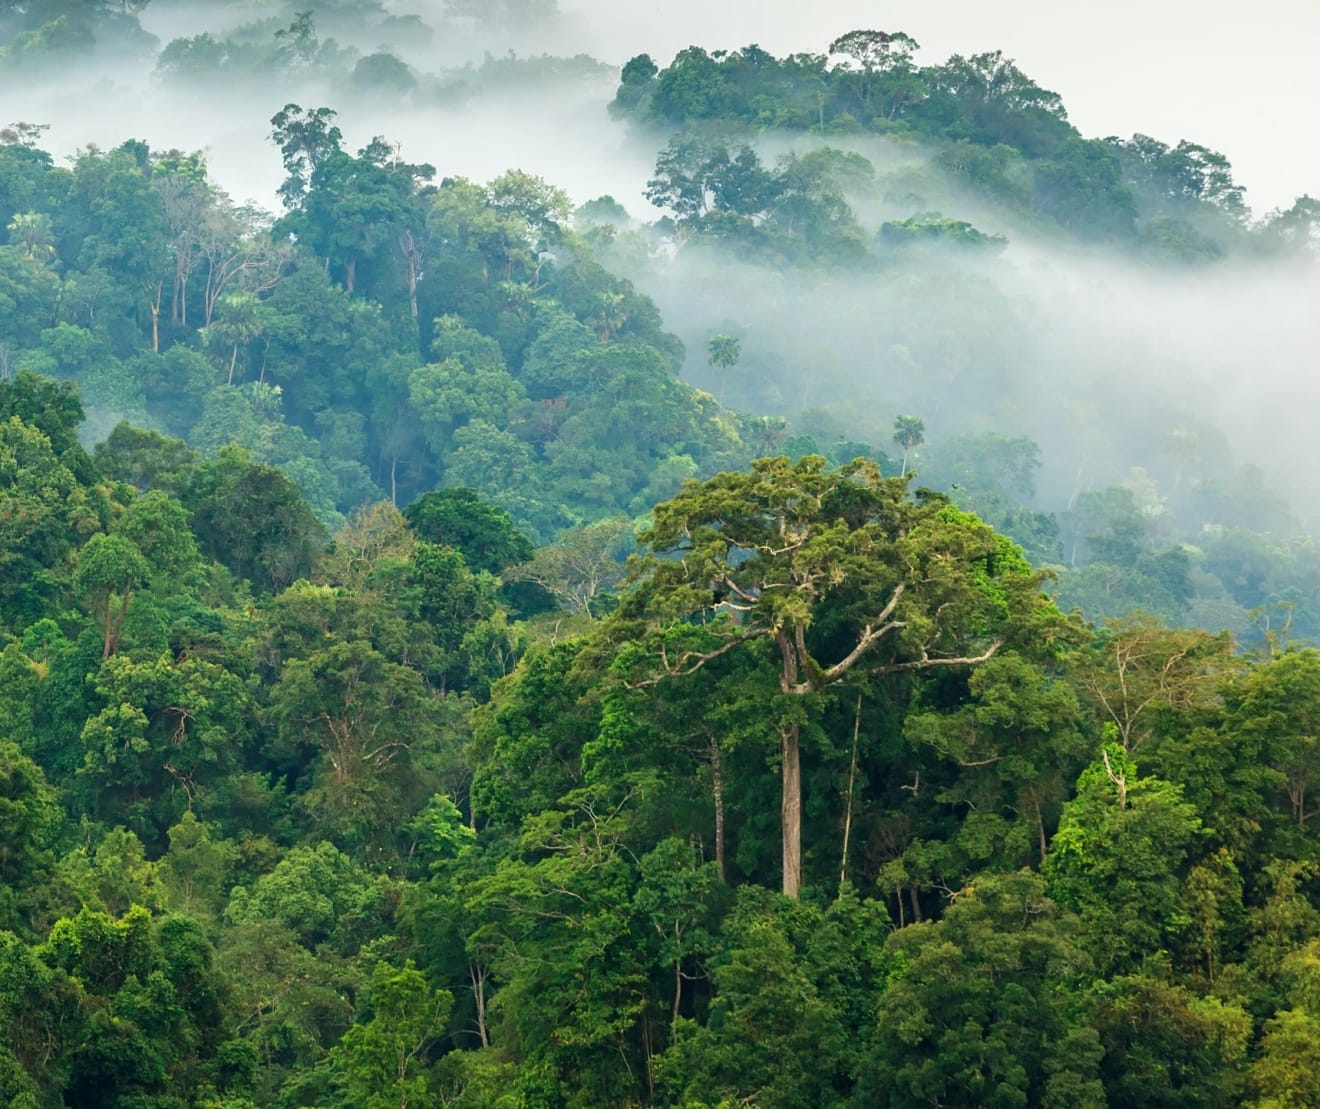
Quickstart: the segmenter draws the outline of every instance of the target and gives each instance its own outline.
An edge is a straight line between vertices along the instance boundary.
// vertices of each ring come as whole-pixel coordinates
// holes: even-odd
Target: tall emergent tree
[[[883,478],[875,464],[862,459],[835,471],[818,455],[795,461],[782,457],[760,459],[746,472],[723,473],[705,482],[689,481],[678,495],[657,507],[653,526],[639,537],[652,553],[635,564],[635,585],[612,620],[616,636],[643,645],[629,653],[626,680],[638,686],[691,675],[718,656],[768,643],[778,668],[779,699],[767,707],[770,726],[778,733],[781,759],[783,892],[795,898],[801,883],[801,730],[811,703],[843,680],[944,667],[967,667],[991,658],[1032,617],[1053,609],[1039,592],[1039,580],[1017,547],[974,517],[938,499],[911,500],[904,478]]]
[[[720,333],[712,336],[708,342],[708,363],[720,370],[720,388],[719,401],[723,408],[728,369],[736,365],[740,359],[741,351],[740,340],[731,335]]]
[[[906,476],[910,452],[924,442],[924,422],[918,417],[901,414],[895,418],[893,440],[903,451],[900,476]]]

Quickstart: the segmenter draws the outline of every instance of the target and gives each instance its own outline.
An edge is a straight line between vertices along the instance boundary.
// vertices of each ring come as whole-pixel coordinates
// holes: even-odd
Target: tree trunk
[[[355,287],[356,263],[356,258],[350,258],[346,261],[345,268],[345,278],[346,292],[351,295],[354,291]]]
[[[645,1059],[648,1090],[652,1102],[654,1101],[655,1087],[653,1064],[654,1053],[653,1046],[651,1014],[651,1009],[648,1004],[643,1011],[642,1037]]]
[[[132,582],[125,586],[117,611],[112,612],[113,591],[108,591],[105,600],[103,616],[104,622],[103,659],[107,659],[117,654],[123,623],[132,597]]]
[[[681,957],[675,963],[675,987],[671,1018],[671,1035],[676,1035],[677,1025],[680,1011],[682,991]]]
[[[482,1048],[489,1047],[489,1040],[486,1017],[485,983],[487,976],[486,970],[470,963],[469,970],[476,1009],[477,1030]]]
[[[1126,809],[1127,793],[1126,773],[1119,775],[1113,769],[1107,751],[1101,751],[1107,776],[1116,787],[1118,795],[1118,807],[1120,811]],[[1123,748],[1127,750],[1126,741]]]
[[[176,252],[176,271],[173,284],[171,310],[171,323],[180,324],[180,308],[183,262],[181,253]]]
[[[840,887],[844,885],[846,881],[850,835],[852,819],[856,771],[857,767],[862,696],[859,692],[856,709],[849,778],[846,799],[846,805],[841,856]]]
[[[794,899],[798,897],[801,881],[801,782],[800,759],[800,726],[795,723],[781,728],[782,804],[781,808],[782,828],[783,895]]]
[[[782,872],[783,893],[794,900],[798,897],[801,881],[801,806],[800,725],[796,722],[780,726],[782,791],[781,800]],[[781,652],[781,690],[789,693],[797,687],[800,669],[799,658],[794,641],[785,629],[775,636]],[[797,639],[801,640],[803,630],[799,627],[794,629]]]
[[[915,923],[920,923],[924,920],[921,910],[918,893],[917,885],[915,883],[909,886],[909,894]]]
[[[159,353],[159,322],[163,293],[163,278],[157,285],[153,300],[149,302],[152,326],[152,347],[153,353]]]
[[[721,757],[717,738],[712,733],[709,737],[715,828],[715,858],[719,880],[725,882],[725,820]]]
[[[204,326],[210,326],[213,321],[216,303],[223,288],[222,284],[213,281],[213,272],[208,270],[207,283],[204,292]]]

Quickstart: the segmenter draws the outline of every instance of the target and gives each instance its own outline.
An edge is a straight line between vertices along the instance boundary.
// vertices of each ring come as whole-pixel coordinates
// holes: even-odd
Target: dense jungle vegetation
[[[1228,265],[1313,266],[1320,202],[1253,217],[1225,156],[1193,143],[1083,138],[1050,93],[997,52],[922,66],[908,35],[857,30],[816,55],[686,49],[665,67],[642,55],[621,68],[610,115],[652,159],[649,223],[608,195],[578,203],[552,182],[517,168],[482,184],[406,158],[386,136],[353,151],[329,102],[458,103],[492,86],[547,92],[609,71],[593,58],[503,57],[427,74],[402,57],[419,36],[554,22],[546,2],[450,3],[434,26],[367,0],[274,5],[163,43],[144,31],[145,0],[0,3],[0,86],[125,51],[149,60],[169,96],[276,79],[295,93],[255,122],[285,177],[270,211],[233,201],[201,155],[130,137],[56,163],[39,119],[0,129],[0,1046],[0,1102],[21,1108],[415,1107],[1320,1106],[1320,845],[1311,826],[1320,771],[1320,551],[1259,467],[1235,462],[1224,431],[1165,404],[1141,413],[1155,449],[1112,470],[1050,466],[984,390],[1022,397],[1023,311],[995,277],[1016,242],[1064,243],[1164,275]],[[696,350],[666,324],[672,276],[732,273],[808,288],[872,290],[895,329],[866,356],[903,408],[844,391],[847,344],[805,365],[774,354],[764,320],[698,313]],[[1094,458],[1119,455],[1099,396],[1061,413]]]

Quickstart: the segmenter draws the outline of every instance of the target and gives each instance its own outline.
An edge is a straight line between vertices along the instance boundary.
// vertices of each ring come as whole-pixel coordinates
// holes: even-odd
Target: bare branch
[[[833,683],[845,674],[873,644],[890,631],[906,626],[906,622],[900,621],[888,622],[905,590],[905,584],[900,582],[896,586],[887,605],[865,628],[862,635],[854,649],[846,657],[824,671],[820,684],[824,685]]]
[[[788,681],[780,681],[784,692],[801,695],[816,691],[837,681],[845,675],[876,642],[891,631],[907,626],[906,621],[889,621],[906,587],[899,582],[886,606],[871,623],[867,624],[852,651],[840,661],[814,675],[808,672],[808,681],[802,682],[795,681],[796,674],[791,675]],[[810,658],[805,645],[803,625],[794,626],[798,660],[806,660]]]
[[[1126,808],[1127,787],[1126,776],[1117,774],[1113,769],[1109,755],[1108,750],[1102,750],[1102,756],[1107,776],[1116,786],[1118,790],[1118,800],[1120,810]]]
[[[672,678],[685,677],[695,673],[707,663],[729,652],[742,644],[765,636],[767,632],[757,632],[750,634],[731,637],[719,648],[711,652],[685,652],[671,663],[662,645],[661,656],[664,672],[654,677],[633,683],[624,682],[626,688],[635,690],[652,687]]]
[[[874,669],[871,673],[878,676],[901,672],[922,670],[940,667],[965,666],[981,664],[993,657],[1004,644],[1004,639],[996,640],[982,655],[945,658],[930,658],[924,651],[921,659],[907,662],[891,664]]]

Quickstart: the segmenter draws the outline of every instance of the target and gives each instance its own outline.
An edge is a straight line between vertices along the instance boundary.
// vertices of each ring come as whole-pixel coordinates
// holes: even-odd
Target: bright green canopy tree
[[[783,457],[760,459],[749,472],[723,473],[705,482],[689,481],[678,495],[656,508],[653,526],[639,537],[652,554],[635,564],[636,588],[623,601],[612,630],[618,638],[651,646],[636,654],[627,681],[638,685],[691,675],[716,657],[767,642],[778,669],[779,698],[766,708],[781,743],[783,890],[796,897],[801,881],[801,807],[800,736],[808,708],[826,690],[850,678],[977,664],[990,658],[1028,619],[1054,607],[1038,593],[1039,580],[1016,547],[975,518],[938,499],[911,500],[904,479],[884,479],[875,464],[862,460],[835,471],[818,455],[795,461]],[[665,629],[701,622],[716,639],[675,652]]]

